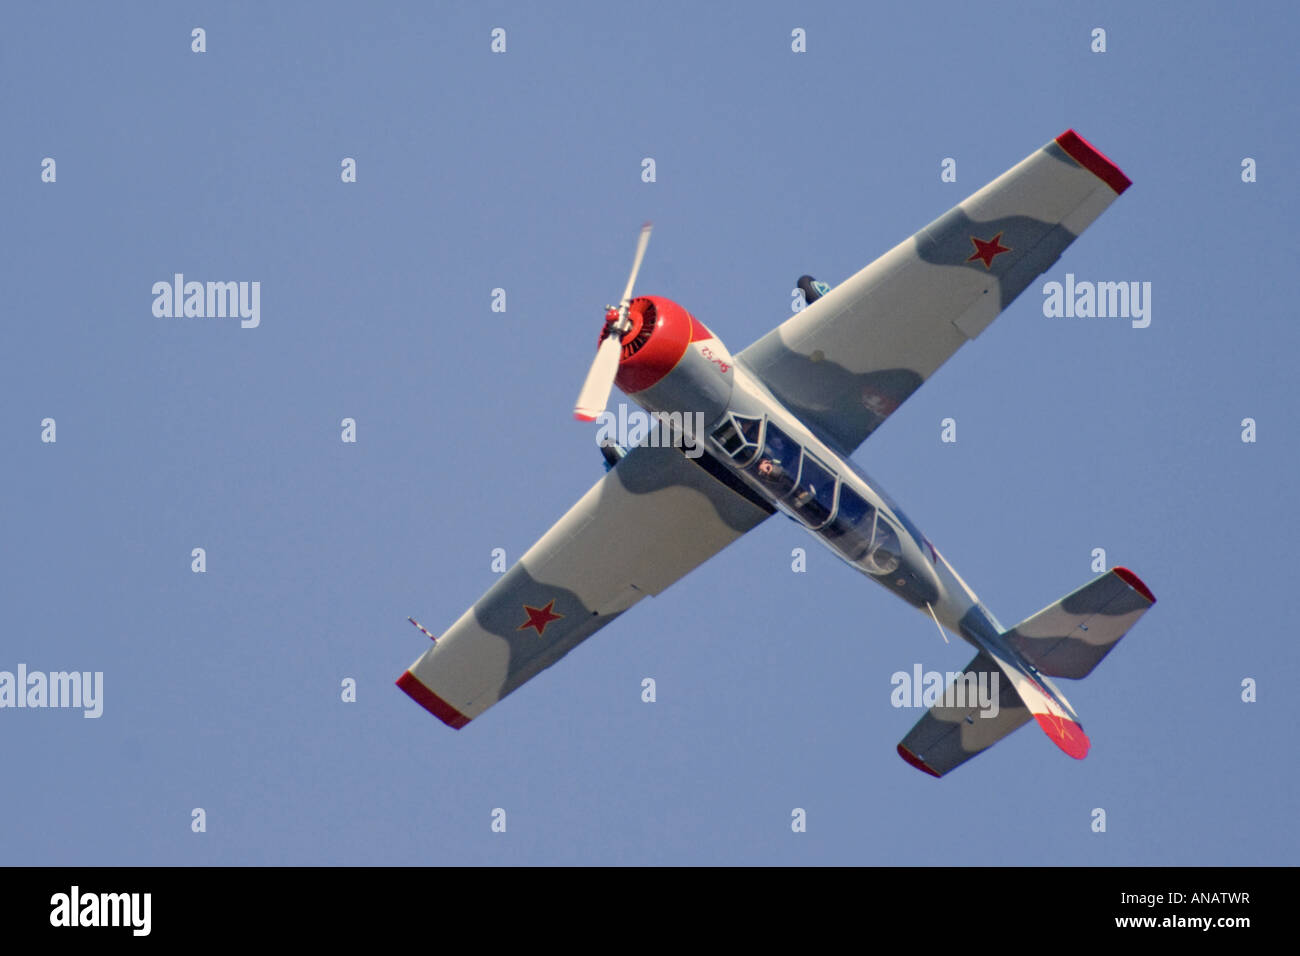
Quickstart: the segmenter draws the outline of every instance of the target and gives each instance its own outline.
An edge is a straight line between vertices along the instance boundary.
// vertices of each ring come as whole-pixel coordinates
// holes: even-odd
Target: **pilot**
[[[763,458],[758,465],[757,472],[761,478],[771,484],[778,484],[786,474],[779,459],[767,458]]]

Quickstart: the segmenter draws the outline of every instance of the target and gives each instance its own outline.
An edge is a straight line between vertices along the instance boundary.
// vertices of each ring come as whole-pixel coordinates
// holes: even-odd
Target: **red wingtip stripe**
[[[1154,604],[1156,600],[1155,596],[1145,584],[1136,574],[1126,567],[1116,567],[1112,569],[1114,573]]]
[[[1034,714],[1039,725],[1053,742],[1064,752],[1075,759],[1084,759],[1090,748],[1090,740],[1078,724],[1066,718],[1050,714]]]
[[[1122,194],[1131,184],[1131,180],[1108,158],[1071,128],[1056,138],[1056,141],[1068,155],[1110,186],[1117,194]]]
[[[576,420],[586,422],[594,422],[597,418],[594,416],[589,416],[583,413],[575,412],[574,417]]]
[[[455,729],[460,729],[472,719],[462,714],[424,685],[408,670],[396,681],[396,685],[414,700],[449,726]]]
[[[919,758],[904,746],[901,742],[897,748],[898,753],[902,759],[910,765],[924,772],[937,778],[942,775],[928,766]]]

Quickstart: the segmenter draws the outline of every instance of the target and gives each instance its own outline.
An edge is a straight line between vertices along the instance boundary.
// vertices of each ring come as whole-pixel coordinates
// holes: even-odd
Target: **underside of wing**
[[[1071,130],[1067,131],[737,355],[785,405],[825,439],[850,453],[966,341],[975,337],[1033,281],[1131,183],[1113,163]]]
[[[587,492],[533,547],[396,682],[403,690],[449,725],[459,728],[561,657],[645,596],[657,594],[766,518],[773,512],[707,454],[691,460],[675,447],[636,447]]]

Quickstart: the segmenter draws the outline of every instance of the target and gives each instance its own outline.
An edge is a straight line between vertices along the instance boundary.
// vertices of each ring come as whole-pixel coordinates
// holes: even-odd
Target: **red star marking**
[[[539,635],[543,635],[545,628],[552,622],[565,616],[553,612],[554,598],[544,608],[540,608],[524,605],[524,609],[528,616],[528,620],[519,626],[516,630],[523,630],[531,627],[535,629]]]
[[[882,417],[888,417],[898,407],[898,403],[888,396],[875,391],[865,386],[862,390],[862,403],[866,409]]]
[[[1009,247],[1002,246],[1000,242],[1003,233],[1001,231],[990,240],[982,240],[974,237],[970,237],[976,251],[965,261],[972,262],[977,260],[982,261],[986,268],[990,270],[993,260],[1000,254],[1011,251]]]

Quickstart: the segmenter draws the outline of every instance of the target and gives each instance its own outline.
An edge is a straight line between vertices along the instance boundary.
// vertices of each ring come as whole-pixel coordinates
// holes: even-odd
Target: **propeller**
[[[579,395],[574,411],[575,419],[593,422],[606,408],[617,371],[622,346],[621,337],[632,327],[628,312],[634,286],[648,244],[653,224],[647,221],[641,229],[630,274],[614,320],[607,325],[593,362]],[[609,308],[610,314],[616,310]]]
[[[638,240],[634,261],[619,307],[620,315],[625,317],[627,308],[630,303],[633,287],[643,260],[653,226],[652,222],[646,222],[642,226]]]

